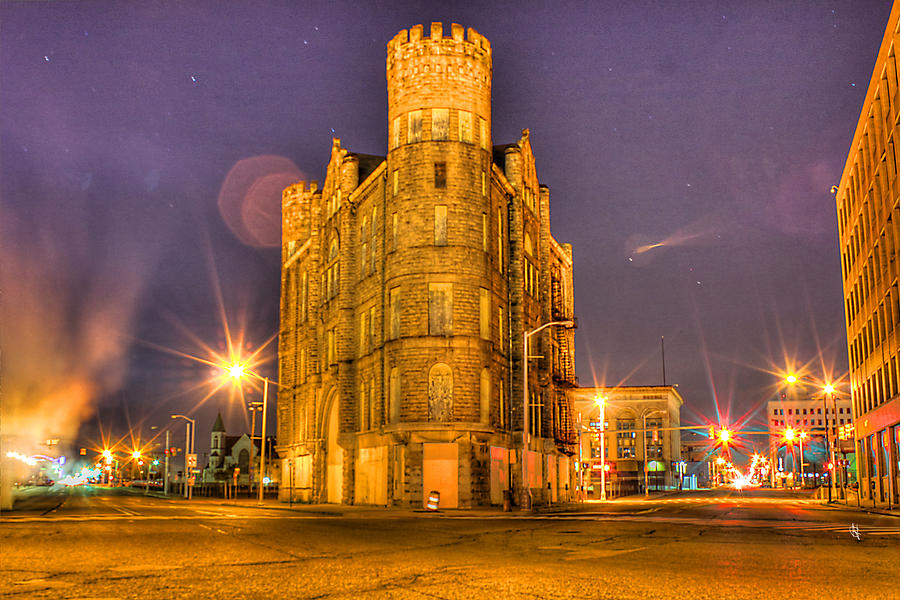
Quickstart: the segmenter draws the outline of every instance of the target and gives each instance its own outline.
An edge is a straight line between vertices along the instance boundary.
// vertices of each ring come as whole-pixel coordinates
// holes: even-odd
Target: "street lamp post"
[[[827,400],[829,396],[833,399],[832,405],[836,407],[836,403],[833,396],[834,390],[833,385],[829,383],[823,387],[823,402],[825,410],[826,444],[826,450],[830,457],[830,461],[832,468],[829,472],[828,502],[832,503],[832,495],[834,488],[834,449],[831,437],[831,427],[828,421],[828,405]],[[836,421],[836,409],[832,414],[833,422]]]
[[[184,478],[184,495],[186,499],[192,499],[192,486],[188,485],[189,481],[188,477],[189,467],[189,460],[188,453],[193,454],[194,446],[194,438],[195,420],[180,414],[172,414],[171,419],[182,418],[189,422],[191,424],[186,426],[186,438]]]
[[[227,368],[230,375],[236,379],[240,379],[246,375],[255,378],[263,383],[263,397],[261,421],[260,458],[258,481],[258,502],[262,505],[265,471],[265,456],[266,452],[265,443],[266,429],[267,399],[268,389],[270,381],[267,376],[262,376],[254,372],[239,364],[235,364]]]
[[[799,441],[799,447],[800,457],[799,461],[800,471],[800,487],[802,490],[805,486],[804,459],[803,444],[803,440],[806,436],[806,432],[802,431],[798,435]]]
[[[524,334],[523,345],[523,433],[522,466],[523,508],[531,509],[531,489],[528,484],[527,475],[527,462],[526,455],[528,446],[530,422],[529,415],[529,396],[528,373],[529,349],[529,341],[530,337],[551,326],[562,326],[569,328],[574,326],[574,321],[553,321],[544,324],[537,328]]]
[[[605,449],[605,406],[607,398],[601,395],[596,402],[600,409],[600,442],[601,464],[601,501],[606,501],[606,472]]]

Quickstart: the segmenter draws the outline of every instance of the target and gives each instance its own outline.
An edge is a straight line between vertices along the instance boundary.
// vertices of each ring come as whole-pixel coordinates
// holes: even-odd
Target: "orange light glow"
[[[232,377],[238,379],[242,378],[245,374],[245,367],[241,364],[236,363],[227,368],[228,373]]]

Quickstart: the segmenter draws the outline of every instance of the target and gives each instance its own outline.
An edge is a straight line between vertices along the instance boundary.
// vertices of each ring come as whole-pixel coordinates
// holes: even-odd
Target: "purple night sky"
[[[485,34],[493,46],[493,140],[497,144],[514,142],[529,127],[540,180],[550,186],[554,237],[575,247],[577,370],[581,385],[661,384],[660,336],[665,336],[667,383],[677,383],[686,402],[681,421],[690,423],[747,416],[751,426],[764,424],[759,409],[777,392],[777,371],[789,360],[810,364],[810,375],[845,375],[847,363],[834,201],[829,189],[839,181],[891,6],[890,1],[493,3],[206,2],[3,2],[0,6],[0,223],[3,410],[31,428],[36,433],[95,436],[98,423],[118,437],[124,426],[168,425],[170,413],[196,414],[201,452],[218,408],[232,431],[243,427],[243,411],[224,389],[198,406],[209,390],[210,367],[161,351],[160,347],[199,356],[226,347],[219,307],[224,305],[232,335],[244,334],[245,348],[256,348],[278,332],[280,186],[293,179],[323,179],[333,134],[352,152],[386,153],[385,45],[399,30],[430,21],[457,22]],[[261,371],[277,377],[274,341]],[[664,244],[638,254],[640,245]]]

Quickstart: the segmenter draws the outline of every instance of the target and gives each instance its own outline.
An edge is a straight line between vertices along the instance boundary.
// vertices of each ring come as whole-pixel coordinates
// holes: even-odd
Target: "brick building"
[[[900,141],[900,109],[897,104],[900,81],[897,53],[900,48],[900,3],[895,3],[891,12],[836,195],[847,335],[853,415],[856,428],[856,454],[862,497],[876,504],[883,503],[895,506],[900,502],[900,289],[897,282],[900,269],[900,188],[897,177],[900,167],[897,146]]]
[[[572,247],[556,242],[549,230],[549,189],[539,183],[527,129],[516,143],[494,147],[491,138],[491,45],[476,31],[453,24],[447,37],[441,23],[432,23],[429,32],[418,26],[400,32],[387,45],[388,126],[387,157],[353,153],[334,139],[323,185],[303,181],[284,190],[281,319],[279,350],[278,440],[285,476],[281,495],[298,501],[419,506],[432,489],[441,492],[441,507],[500,504],[506,489],[523,499],[521,476],[523,405],[523,335],[548,322],[573,319]],[[565,389],[574,384],[573,331],[550,326],[530,339],[529,387],[532,435],[527,453],[529,485],[536,502],[554,500],[569,481],[576,436]]]

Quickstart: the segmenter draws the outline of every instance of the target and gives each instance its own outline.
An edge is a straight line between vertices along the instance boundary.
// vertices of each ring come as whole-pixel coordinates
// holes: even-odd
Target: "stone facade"
[[[284,190],[281,319],[279,350],[278,443],[285,473],[293,472],[294,487],[282,485],[282,496],[296,501],[421,506],[429,491],[441,491],[441,507],[499,505],[506,490],[524,494],[517,466],[522,457],[523,335],[548,322],[573,318],[572,249],[552,238],[549,226],[549,189],[538,182],[528,131],[514,145],[494,146],[491,139],[491,45],[482,35],[453,23],[448,36],[437,22],[425,33],[421,25],[400,32],[387,45],[388,135],[386,157],[352,153],[334,139],[323,185],[303,181]],[[529,459],[539,467],[529,470],[532,495],[538,502],[554,499],[569,481],[575,434],[565,388],[574,385],[573,331],[550,326],[530,339],[529,387],[533,408]]]
[[[588,498],[600,497],[601,481],[600,469],[603,462],[611,466],[606,479],[607,495],[611,497],[642,492],[648,484],[650,490],[674,489],[680,486],[680,476],[677,465],[682,459],[680,411],[684,401],[675,386],[618,386],[610,387],[576,388],[569,391],[581,430],[580,442],[578,483],[583,485]],[[601,457],[600,435],[604,436],[605,462]],[[597,398],[606,398],[602,412],[597,403]],[[601,424],[601,411],[604,417]]]

